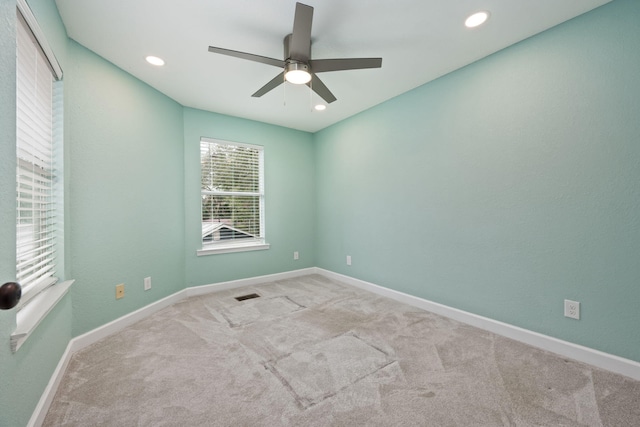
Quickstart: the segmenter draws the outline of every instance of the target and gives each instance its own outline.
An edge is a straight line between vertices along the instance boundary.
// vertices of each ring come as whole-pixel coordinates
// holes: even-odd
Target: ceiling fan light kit
[[[308,65],[303,63],[294,61],[286,62],[285,68],[285,72],[284,76],[287,81],[293,84],[305,84],[311,81],[311,76]]]
[[[296,3],[293,31],[284,38],[284,59],[280,60],[248,53],[210,46],[209,52],[221,54],[274,66],[284,70],[252,95],[254,97],[260,97],[280,85],[285,80],[294,84],[306,84],[328,104],[333,103],[337,99],[318,77],[317,73],[333,71],[350,70],[372,68],[380,68],[382,64],[382,58],[361,58],[329,59],[311,60],[311,32],[313,13],[313,7],[300,3]]]

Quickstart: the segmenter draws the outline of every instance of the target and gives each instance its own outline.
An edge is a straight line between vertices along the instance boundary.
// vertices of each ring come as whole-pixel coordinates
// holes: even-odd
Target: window
[[[10,335],[11,350],[16,353],[40,323],[69,290],[74,280],[65,280],[59,283],[56,275],[64,279],[63,195],[62,150],[63,139],[62,122],[62,71],[26,0],[17,0],[16,51],[16,154],[17,199],[16,224],[16,268],[18,282],[23,286],[23,294],[15,315],[16,328]]]
[[[57,110],[61,107],[54,102],[60,91],[54,87],[59,75],[55,70],[59,70],[56,62],[55,67],[43,50],[43,45],[35,35],[31,25],[27,23],[24,12],[31,13],[26,6],[20,7],[20,1],[17,24],[17,79],[16,86],[17,112],[17,140],[16,144],[17,160],[17,202],[16,263],[17,280],[22,286],[23,296],[19,306],[21,308],[41,291],[57,281],[54,276],[56,269],[56,242],[58,233],[56,207],[58,199],[57,157],[61,155],[55,150],[54,143],[56,130],[54,124],[56,116],[62,114]]]
[[[203,248],[197,255],[261,249],[268,249],[264,236],[264,198],[263,147],[259,146],[202,138],[200,146],[201,178],[201,233]]]

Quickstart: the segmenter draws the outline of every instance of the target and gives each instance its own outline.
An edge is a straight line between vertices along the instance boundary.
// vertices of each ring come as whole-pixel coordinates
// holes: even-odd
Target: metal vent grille
[[[238,301],[242,301],[250,299],[258,298],[261,296],[255,293],[251,293],[253,294],[249,294],[241,296],[236,297],[234,298]]]

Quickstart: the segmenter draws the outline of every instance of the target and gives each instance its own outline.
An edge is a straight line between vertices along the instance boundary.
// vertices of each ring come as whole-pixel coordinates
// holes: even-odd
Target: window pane
[[[262,177],[262,147],[238,145],[220,141],[202,140],[201,144],[202,239],[204,244],[220,244],[263,239],[264,232],[261,224],[263,200],[261,181]]]

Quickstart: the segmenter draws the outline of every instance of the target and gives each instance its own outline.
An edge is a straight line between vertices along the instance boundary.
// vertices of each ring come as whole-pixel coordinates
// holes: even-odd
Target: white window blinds
[[[202,235],[203,245],[220,245],[255,244],[264,243],[264,219],[263,148],[259,146],[226,142],[201,138],[201,186],[202,208]]]
[[[17,38],[17,235],[17,279],[24,289],[21,306],[41,290],[55,282],[54,274],[55,264],[55,213],[54,186],[55,178],[53,143],[53,85],[54,79],[49,63],[26,23],[18,13]]]

